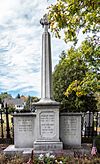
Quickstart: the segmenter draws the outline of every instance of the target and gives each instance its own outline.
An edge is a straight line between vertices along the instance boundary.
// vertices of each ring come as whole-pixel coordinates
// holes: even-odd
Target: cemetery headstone
[[[63,142],[65,148],[70,147],[80,147],[81,145],[81,113],[61,113],[60,116],[60,137]]]

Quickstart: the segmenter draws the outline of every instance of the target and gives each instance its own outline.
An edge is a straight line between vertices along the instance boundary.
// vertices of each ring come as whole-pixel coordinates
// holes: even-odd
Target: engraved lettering
[[[41,112],[40,117],[40,133],[43,138],[50,138],[55,135],[55,113],[53,112],[47,112],[49,113],[45,112]]]

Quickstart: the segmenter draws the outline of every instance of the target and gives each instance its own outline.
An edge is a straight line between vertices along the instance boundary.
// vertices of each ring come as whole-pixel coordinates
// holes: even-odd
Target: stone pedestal
[[[82,114],[80,113],[61,113],[60,116],[60,136],[62,143],[63,141],[64,147],[64,148],[73,147],[81,147],[81,118]]]
[[[35,104],[37,111],[36,127],[37,131],[35,132],[37,132],[36,137],[36,141],[34,141],[34,146],[33,146],[35,151],[39,151],[44,150],[44,151],[57,150],[61,150],[63,146],[59,139],[59,104],[57,102],[53,101],[48,102],[44,101],[40,101],[39,103]]]

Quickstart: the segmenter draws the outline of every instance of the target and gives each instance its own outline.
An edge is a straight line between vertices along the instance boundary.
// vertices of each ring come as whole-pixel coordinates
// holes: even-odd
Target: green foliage
[[[99,0],[57,0],[56,4],[50,6],[49,9],[49,14],[48,12],[49,19],[51,23],[51,30],[55,35],[55,36],[59,38],[61,37],[61,33],[59,32],[63,31],[64,35],[64,38],[65,42],[71,41],[75,41],[73,42],[76,43],[78,39],[78,35],[80,31],[80,30],[84,33],[93,33],[97,34],[99,30],[100,14],[100,4]]]
[[[39,101],[39,98],[34,96],[28,96],[27,100],[26,101],[26,105],[24,109],[25,112],[30,111],[33,109],[33,104],[32,106],[33,102],[35,102]]]
[[[15,107],[11,105],[9,105],[8,108],[8,113],[14,113],[15,111]]]
[[[12,98],[12,96],[6,92],[2,92],[0,95],[0,103],[2,103],[2,109],[5,113],[4,105],[3,102],[5,98]],[[9,105],[8,107],[8,111],[9,113],[13,113],[15,110],[14,106],[13,105]]]
[[[11,98],[12,96],[6,92],[1,92],[0,97],[1,101],[3,101],[3,99],[7,98]]]
[[[80,64],[86,66],[83,69],[86,67],[87,68],[87,72],[86,70],[84,77],[80,80],[81,79],[77,78],[74,80],[73,81],[69,86],[66,91],[65,95],[67,96],[71,93],[73,92],[71,91],[75,91],[76,95],[79,97],[83,95],[86,95],[92,93],[90,92],[95,93],[97,91],[99,91],[100,87],[100,80],[99,82],[100,76],[99,74],[100,70],[100,64],[99,62],[100,58],[99,53],[100,55],[100,50],[99,45],[94,44],[94,40],[88,40],[90,39],[86,40],[85,40],[79,48],[72,52],[76,54],[76,58],[82,62],[78,64]],[[79,57],[80,54],[80,59]]]
[[[97,110],[100,111],[100,92],[96,92],[95,95],[95,96],[97,103]]]
[[[54,94],[53,92],[54,97],[57,101],[61,102],[61,109],[64,109],[65,111],[66,107],[68,111],[81,111],[96,110],[96,101],[94,96],[95,92],[98,92],[100,87],[99,80],[100,76],[99,74],[100,70],[99,55],[99,50],[98,45],[95,45],[94,40],[90,42],[90,38],[86,40],[85,40],[79,48],[71,47],[65,55],[61,55],[59,63],[55,68],[53,75],[53,88]]]
[[[99,101],[97,96],[95,101],[95,99],[94,95],[96,96],[95,92],[99,92],[100,88],[100,74],[99,76],[100,70],[100,52],[99,39],[98,35],[100,27],[99,25],[100,19],[100,9],[99,0],[64,0],[57,0],[57,2],[49,7],[48,16],[49,20],[51,24],[50,28],[57,38],[62,38],[60,37],[64,36],[64,40],[66,43],[69,42],[73,42],[74,46],[70,48],[65,56],[61,54],[61,59],[58,65],[57,65],[53,74],[53,83],[54,97],[56,100],[61,102],[61,109],[66,109],[66,107],[68,111],[84,111],[88,110],[88,108],[91,110],[96,110],[96,101]],[[85,40],[81,45],[79,48],[75,48],[76,44],[78,40],[78,37],[81,32],[84,34],[87,34],[88,38],[89,39],[85,38]]]

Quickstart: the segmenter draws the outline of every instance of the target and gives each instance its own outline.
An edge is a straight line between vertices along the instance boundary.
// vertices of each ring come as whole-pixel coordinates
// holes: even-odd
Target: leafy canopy
[[[100,88],[100,80],[99,82],[100,76],[99,77],[100,69],[100,62],[99,64],[100,56],[99,40],[98,33],[99,35],[100,9],[100,1],[98,0],[56,0],[56,4],[52,5],[49,7],[48,16],[51,26],[50,25],[51,30],[55,35],[58,38],[64,37],[64,41],[67,43],[72,41],[73,45],[68,51],[66,55],[66,53],[61,55],[61,60],[60,60],[58,65],[57,65],[53,74],[53,86],[54,96],[56,100],[61,102],[61,105],[62,109],[66,109],[66,105],[68,110],[91,110],[91,109],[95,110],[96,108],[96,103],[94,95],[97,95],[94,93],[97,93]],[[80,47],[76,48],[75,48],[77,44],[79,34],[82,34],[80,33],[86,34],[87,38],[83,39],[85,40],[81,45]]]
[[[73,57],[74,56],[75,56],[74,61],[76,65],[75,57],[79,62],[81,68],[83,64],[85,67],[83,69],[84,72],[86,66],[86,68],[88,69],[87,70],[84,75],[84,76],[80,81],[80,78],[78,77],[74,80],[72,82],[68,87],[65,93],[66,97],[74,91],[78,97],[84,95],[85,95],[99,91],[100,87],[100,74],[99,76],[100,70],[100,52],[100,48],[98,44],[94,43],[94,40],[87,39],[89,40],[85,40],[79,48],[77,49],[74,48],[73,50],[72,47],[68,54],[68,58],[72,59]],[[77,69],[76,71],[78,71]]]
[[[99,89],[99,71],[100,65],[98,64],[99,60],[99,58],[96,52],[98,51],[98,46],[95,48],[93,48],[94,44],[92,41],[87,40],[82,43],[82,44],[79,48],[71,47],[70,50],[68,50],[67,54],[65,53],[62,54],[59,63],[55,68],[53,75],[53,93],[55,100],[61,102],[61,109],[62,109],[70,111],[95,111],[96,109],[96,101],[94,95]],[[92,56],[91,55],[92,52],[93,53]],[[88,51],[89,49],[89,53]],[[96,59],[96,63],[95,61]]]
[[[0,95],[1,102],[2,101],[6,98],[12,98],[12,96],[6,92],[1,92]]]
[[[49,7],[49,14],[48,12],[49,19],[51,23],[51,30],[55,35],[55,36],[59,38],[61,37],[61,33],[59,32],[63,31],[64,35],[64,38],[65,42],[72,41],[74,41],[74,43],[77,43],[78,33],[79,35],[80,30],[84,33],[90,33],[90,32],[96,35],[98,33],[100,26],[99,28],[100,16],[100,1],[98,0],[57,0],[56,4]]]

